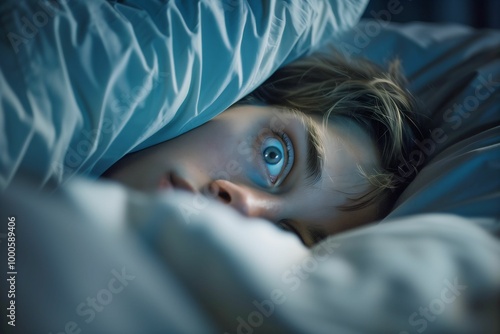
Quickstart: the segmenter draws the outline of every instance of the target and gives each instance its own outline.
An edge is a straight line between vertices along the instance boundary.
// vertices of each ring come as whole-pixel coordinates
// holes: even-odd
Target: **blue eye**
[[[267,169],[272,183],[274,184],[276,180],[280,174],[283,168],[284,162],[284,150],[283,145],[278,139],[272,138],[268,138],[263,142],[262,149],[262,155]]]
[[[293,150],[290,139],[283,133],[281,136],[282,140],[272,137],[265,139],[262,144],[261,152],[270,180],[273,185],[277,185],[282,182],[290,170],[293,164],[293,156],[294,158]]]

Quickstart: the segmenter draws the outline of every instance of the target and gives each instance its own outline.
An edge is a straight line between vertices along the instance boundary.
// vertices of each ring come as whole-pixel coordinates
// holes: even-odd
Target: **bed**
[[[359,19],[367,2],[362,0],[300,1],[198,1],[172,1],[4,2],[0,5],[1,35],[0,193],[2,268],[8,268],[7,245],[15,247],[15,273],[1,269],[3,333],[500,333],[500,221],[500,31],[476,30],[464,26],[416,22],[403,24]],[[363,56],[382,64],[396,56],[400,58],[425,120],[426,137],[410,157],[419,162],[420,171],[403,170],[400,177],[415,177],[384,220],[330,237],[309,250],[294,236],[258,218],[245,218],[223,205],[181,191],[144,195],[98,177],[122,155],[168,140],[206,122],[261,84],[276,68],[330,44],[348,56]],[[14,313],[7,309],[15,301]]]

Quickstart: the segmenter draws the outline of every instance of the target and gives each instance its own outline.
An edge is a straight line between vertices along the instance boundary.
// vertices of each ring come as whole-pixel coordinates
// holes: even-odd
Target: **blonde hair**
[[[411,151],[416,136],[419,132],[415,120],[415,103],[413,97],[405,87],[406,83],[401,71],[400,61],[396,60],[392,61],[386,70],[365,59],[347,59],[337,52],[333,51],[328,53],[319,53],[299,60],[280,69],[258,88],[237,104],[249,104],[262,103],[297,110],[307,115],[319,115],[326,121],[341,117],[347,117],[361,126],[377,145],[381,159],[382,169],[366,170],[358,166],[359,171],[372,186],[370,191],[350,199],[349,203],[338,208],[347,211],[361,209],[377,201],[381,204],[380,213],[388,210],[393,198],[399,194],[403,187],[411,179],[398,177],[399,167]]]

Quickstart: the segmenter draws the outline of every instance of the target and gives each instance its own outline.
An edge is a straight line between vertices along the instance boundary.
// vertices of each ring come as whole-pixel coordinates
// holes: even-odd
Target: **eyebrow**
[[[288,109],[304,126],[306,134],[306,170],[307,174],[305,179],[306,183],[315,184],[321,179],[324,161],[324,144],[321,138],[321,131],[318,124],[308,115],[293,109]],[[312,241],[314,245],[327,237],[328,235],[324,230],[318,227],[307,225],[306,227],[306,231],[309,237]],[[304,239],[301,237],[296,228],[294,228],[299,237],[305,245]]]
[[[315,184],[321,179],[324,160],[324,145],[321,139],[320,131],[319,127],[311,118],[306,115],[302,115],[301,118],[305,127],[307,134],[307,142],[306,165],[306,169],[307,173],[306,178],[306,182],[310,182],[311,184]]]
[[[306,172],[305,182],[314,185],[321,179],[324,160],[324,145],[321,134],[321,130],[318,124],[308,115],[298,110],[291,108],[285,108],[280,111],[286,110],[296,119],[303,124],[306,134],[306,150],[305,154]]]
[[[315,123],[311,117],[302,113],[296,113],[304,125],[306,132],[307,141],[306,148],[307,151],[306,156],[306,168],[307,174],[305,179],[306,183],[315,184],[321,179],[324,161],[324,144],[321,138],[321,132],[317,123]],[[316,226],[306,225],[306,231],[313,243],[313,245],[326,238],[329,235],[322,229]]]

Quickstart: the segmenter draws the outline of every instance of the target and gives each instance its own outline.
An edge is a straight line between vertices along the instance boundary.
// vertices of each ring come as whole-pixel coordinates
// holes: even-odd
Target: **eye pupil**
[[[277,147],[273,146],[270,146],[264,150],[263,154],[266,162],[270,164],[276,164],[280,162],[282,158],[282,155],[280,151]]]

